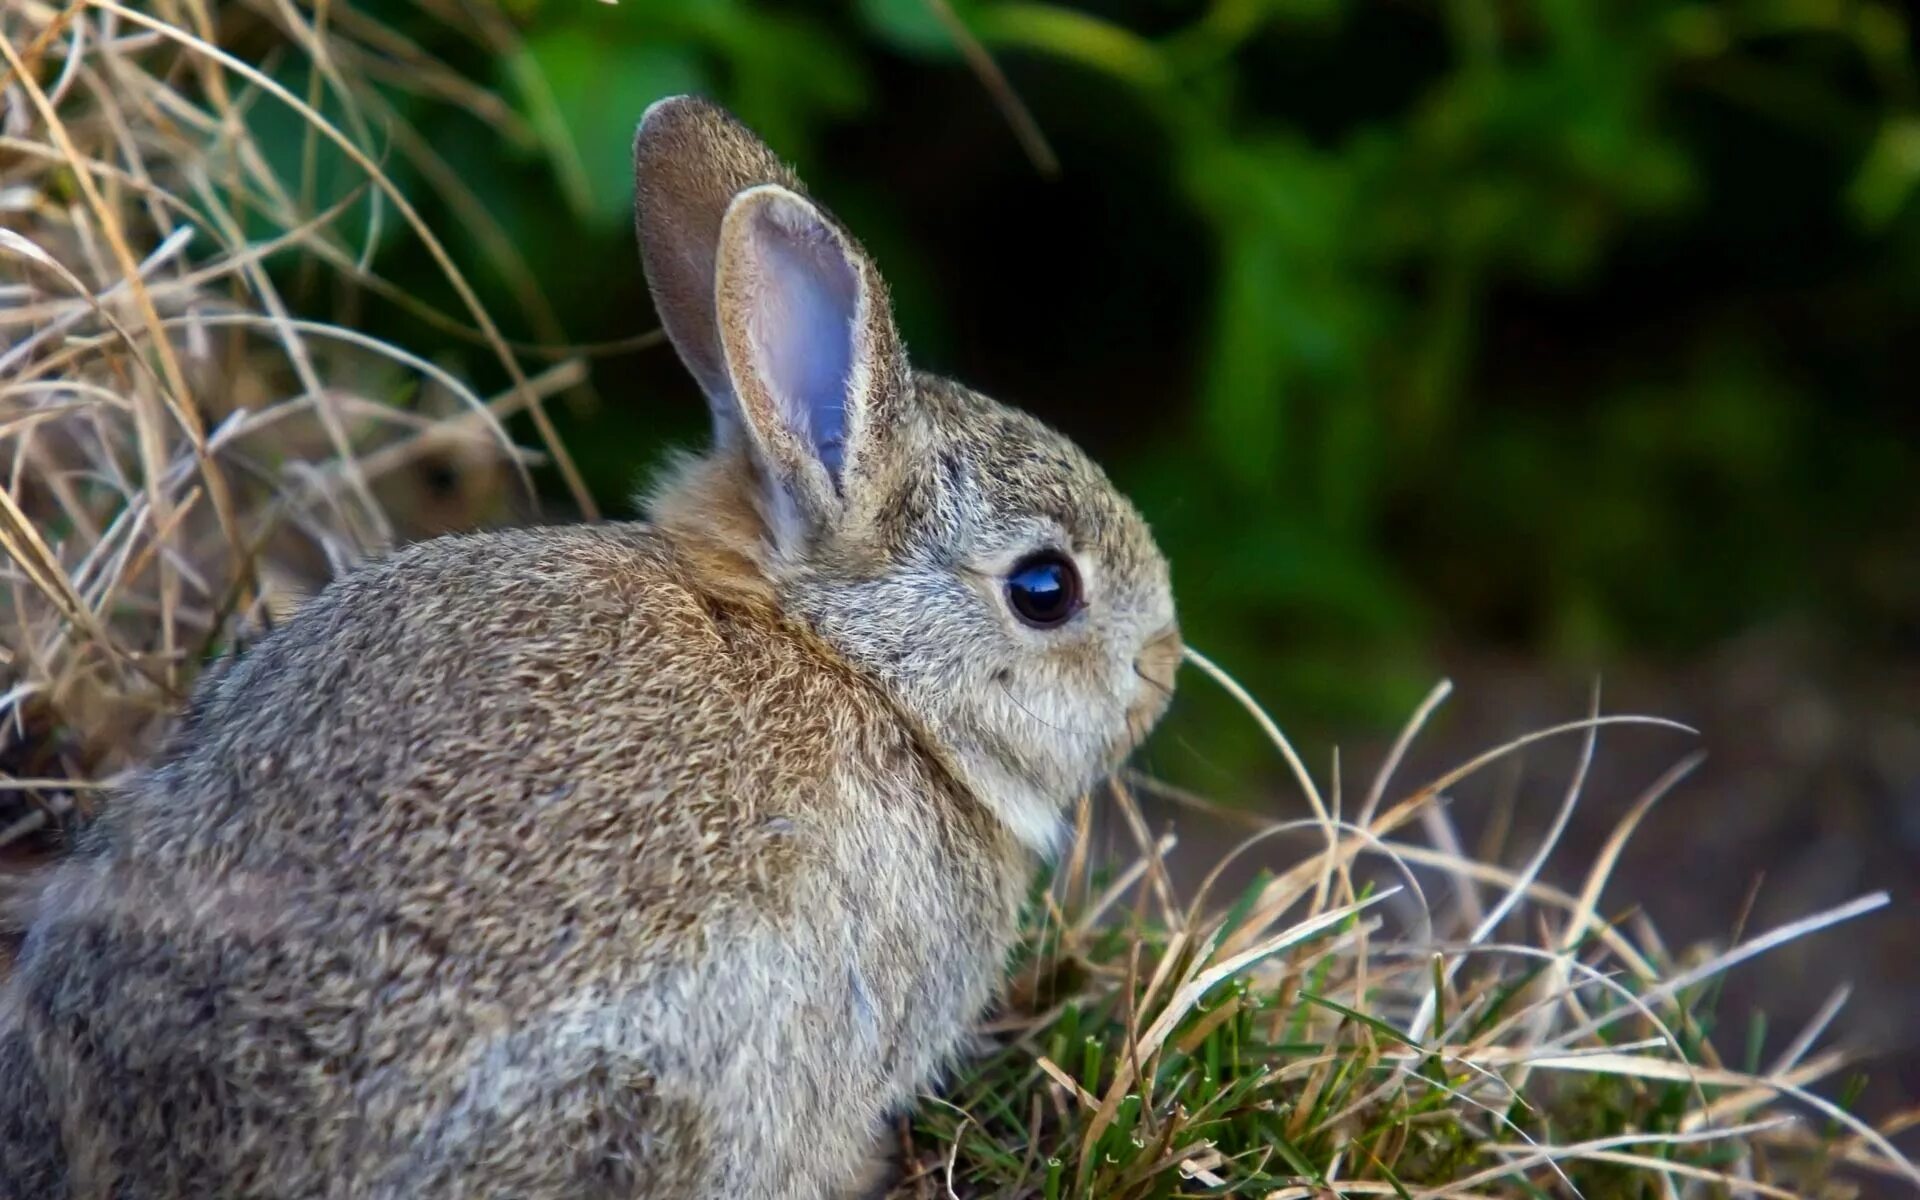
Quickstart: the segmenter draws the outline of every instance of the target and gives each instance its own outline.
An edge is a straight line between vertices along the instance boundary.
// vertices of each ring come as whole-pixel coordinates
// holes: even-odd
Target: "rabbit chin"
[[[1044,858],[1053,859],[1063,848],[1071,830],[1067,815],[1076,800],[1101,783],[1127,756],[1138,742],[1130,727],[1105,738],[1090,733],[1067,747],[1059,747],[1060,729],[1047,730],[1003,729],[952,738],[948,748],[964,784],[1001,820],[1022,843]],[[1034,752],[1037,747],[1051,744],[1066,752],[1058,756]]]
[[[1067,840],[1070,829],[1065,817],[1067,800],[1063,800],[1049,789],[1038,787],[1027,773],[1018,771],[991,757],[962,755],[962,768],[968,786],[1016,836],[1020,842],[1042,857],[1050,860],[1057,856]]]

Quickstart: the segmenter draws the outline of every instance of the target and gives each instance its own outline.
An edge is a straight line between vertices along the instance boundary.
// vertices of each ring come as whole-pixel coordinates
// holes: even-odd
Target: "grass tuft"
[[[1890,1142],[1919,1112],[1872,1125],[1822,1093],[1849,1069],[1848,1054],[1815,1048],[1845,999],[1844,988],[1774,1062],[1725,1062],[1711,1038],[1716,980],[1732,966],[1887,905],[1887,895],[1872,894],[1684,963],[1673,961],[1649,929],[1601,913],[1607,878],[1643,814],[1700,761],[1691,754],[1641,796],[1598,852],[1578,894],[1541,882],[1539,872],[1580,795],[1601,726],[1673,723],[1599,713],[1506,743],[1386,804],[1401,756],[1448,692],[1437,688],[1395,744],[1354,820],[1342,819],[1339,787],[1323,796],[1273,721],[1220,669],[1195,655],[1196,664],[1248,706],[1301,786],[1314,817],[1275,823],[1233,813],[1251,829],[1235,856],[1280,833],[1319,830],[1324,848],[1216,903],[1217,867],[1184,904],[1172,894],[1168,838],[1150,839],[1131,784],[1115,784],[1112,798],[1139,851],[1136,860],[1099,869],[1078,849],[1034,893],[1006,1011],[987,1031],[986,1045],[943,1093],[901,1124],[904,1171],[892,1197],[1119,1198],[1226,1195],[1288,1200],[1316,1197],[1839,1197],[1855,1195],[1864,1176],[1920,1186],[1920,1170]],[[1459,782],[1541,737],[1577,735],[1585,744],[1547,843],[1517,870],[1462,854],[1441,799]]]
[[[512,445],[501,422],[525,411],[543,433],[542,401],[585,380],[583,363],[563,348],[535,347],[558,362],[529,379],[457,267],[386,169],[395,153],[462,212],[483,212],[390,106],[397,87],[485,108],[483,89],[418,56],[406,39],[353,9],[244,2],[220,5],[0,2],[0,554],[0,856],[40,842],[89,809],[102,787],[153,749],[199,667],[348,564],[401,538],[475,525],[526,493],[528,466],[551,460],[575,483],[557,440],[538,453]],[[367,303],[390,304],[494,351],[515,384],[505,395],[480,397],[450,371],[355,328]],[[372,251],[396,217],[440,264],[457,316],[395,286],[372,269]],[[472,224],[536,330],[553,331],[545,305],[506,243],[477,214]],[[292,168],[259,133],[268,108],[292,117],[306,144]],[[213,32],[216,22],[275,73],[236,56]],[[327,322],[294,316],[317,308],[337,314]],[[306,78],[304,98],[278,80]]]

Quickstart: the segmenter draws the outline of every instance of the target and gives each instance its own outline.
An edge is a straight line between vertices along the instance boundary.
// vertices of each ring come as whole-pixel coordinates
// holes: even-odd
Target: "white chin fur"
[[[972,786],[978,795],[1021,842],[1043,858],[1050,860],[1057,856],[1067,839],[1068,828],[1060,805],[1036,792],[1031,785],[1000,769],[990,768],[984,771],[975,771]]]

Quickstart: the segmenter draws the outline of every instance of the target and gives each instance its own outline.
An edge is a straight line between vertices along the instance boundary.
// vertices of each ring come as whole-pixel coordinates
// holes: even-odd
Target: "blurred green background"
[[[1838,630],[1863,655],[1910,653],[1920,644],[1920,413],[1911,388],[1920,352],[1920,52],[1902,6],[1841,0],[1125,0],[1080,6],[929,0],[800,5],[721,0],[509,0],[501,11],[379,0],[363,8],[466,76],[493,85],[486,98],[391,87],[389,118],[471,193],[456,201],[406,152],[386,164],[447,238],[513,336],[618,340],[653,326],[631,237],[629,142],[639,112],[661,94],[713,94],[763,134],[877,254],[916,360],[1041,414],[1096,451],[1146,511],[1171,554],[1188,637],[1301,724],[1377,727],[1401,720],[1456,646],[1535,656],[1575,668],[1690,655],[1742,631],[1790,616]],[[598,357],[592,395],[560,408],[563,432],[607,510],[618,513],[661,447],[701,437],[703,410],[668,350]],[[1225,777],[1258,734],[1193,688],[1183,744]],[[497,385],[489,352],[377,306],[366,325]],[[1029,152],[961,43],[962,29],[1001,66],[1058,160]],[[448,295],[430,258],[389,221],[382,272],[428,298]],[[279,106],[259,105],[256,121],[288,120],[287,156],[310,153]]]

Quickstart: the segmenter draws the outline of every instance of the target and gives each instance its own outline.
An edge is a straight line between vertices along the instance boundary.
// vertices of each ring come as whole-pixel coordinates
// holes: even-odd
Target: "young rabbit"
[[[1065,807],[1126,755],[1166,707],[1179,650],[1166,565],[1140,517],[1076,447],[1035,420],[946,380],[910,372],[876,267],[762,143],[710,103],[677,97],[648,110],[635,143],[640,245],[661,320],[712,405],[714,446],[677,466],[649,500],[650,522],[502,532],[428,540],[342,577],[258,645],[205,678],[169,747],[108,809],[95,835],[42,888],[21,960],[0,1004],[0,1196],[141,1198],[822,1197],[851,1188],[887,1117],[938,1076],[996,990],[1034,864],[1058,843]]]

